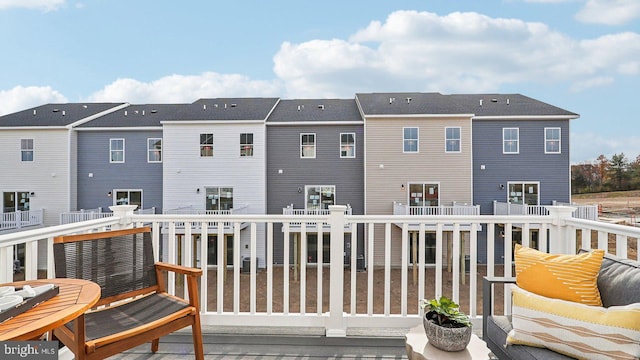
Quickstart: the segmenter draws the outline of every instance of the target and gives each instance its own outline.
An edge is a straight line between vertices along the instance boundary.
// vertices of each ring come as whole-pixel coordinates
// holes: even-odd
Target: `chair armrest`
[[[159,290],[163,292],[166,291],[164,281],[161,281],[160,271],[166,271],[186,275],[187,288],[189,299],[189,303],[199,311],[200,308],[199,303],[199,292],[197,278],[202,275],[202,270],[199,268],[195,268],[161,262],[156,262],[155,264],[157,276],[159,283]]]
[[[161,270],[174,272],[189,276],[201,276],[203,271],[199,268],[188,267],[179,265],[171,264],[163,262],[155,262],[155,266]]]
[[[516,281],[515,277],[489,277],[485,276],[483,279],[483,307],[482,305],[483,310],[482,325],[483,337],[485,337],[487,333],[487,320],[490,315],[492,315],[493,309],[493,294],[492,290],[494,284],[502,284],[515,283]]]

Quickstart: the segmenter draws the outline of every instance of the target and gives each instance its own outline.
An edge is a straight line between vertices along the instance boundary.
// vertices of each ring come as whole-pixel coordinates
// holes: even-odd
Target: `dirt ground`
[[[611,217],[632,219],[636,214],[640,214],[640,191],[574,195],[572,201],[578,204],[601,204],[603,218]],[[307,313],[318,312],[317,276],[317,268],[307,268],[306,275],[305,306]],[[373,285],[373,314],[383,314],[385,306],[384,292],[385,278],[384,269],[375,269]],[[400,291],[402,269],[391,269],[391,285],[392,293],[388,300],[391,314],[400,314],[403,295]],[[356,313],[363,314],[367,313],[368,272],[357,272],[356,277]],[[273,312],[282,312],[285,306],[283,285],[284,272],[282,267],[274,267]],[[300,300],[301,282],[295,278],[293,269],[289,269],[289,295],[288,308],[291,313],[300,312]],[[408,291],[404,296],[407,300],[407,313],[412,314],[418,313],[418,286],[413,281],[413,274],[410,268],[407,272]],[[267,272],[262,268],[257,274],[256,311],[261,312],[266,311],[266,294]],[[240,274],[240,311],[249,311],[251,301],[248,274]],[[233,293],[233,273],[228,271],[225,283],[223,311],[233,311],[234,302]],[[217,299],[216,270],[210,270],[208,275],[209,291],[208,310],[215,311],[217,307]],[[329,268],[323,268],[323,288],[321,312],[329,311],[328,296],[329,292],[338,290],[329,288]],[[351,271],[345,271],[345,282],[343,291],[344,297],[344,312],[351,312]],[[425,275],[425,298],[435,297],[435,275],[433,269],[427,269]],[[476,302],[477,313],[482,314],[482,279],[486,272],[486,267],[479,264],[477,277],[478,291]],[[467,285],[460,284],[460,304],[463,311],[468,312],[470,297]],[[444,270],[443,275],[443,294],[452,297],[452,274]],[[629,258],[637,258],[638,240],[630,237],[628,254]],[[610,239],[610,252],[615,253],[615,234]],[[502,299],[502,289],[499,285],[496,289],[496,299]],[[496,312],[502,311],[502,301],[495,301]],[[594,242],[593,247],[597,245],[597,232],[593,232],[592,237]],[[502,269],[498,268],[495,275],[500,277]],[[465,274],[466,283],[469,283],[469,274]]]

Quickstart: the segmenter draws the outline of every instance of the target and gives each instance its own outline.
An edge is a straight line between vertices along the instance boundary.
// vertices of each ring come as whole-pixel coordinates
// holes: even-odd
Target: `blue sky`
[[[444,93],[520,93],[577,113],[582,117],[571,122],[571,163],[593,161],[597,156],[624,153],[630,161],[640,154],[640,131],[637,106],[640,99],[640,0],[476,0],[366,1],[236,0],[232,1],[68,0],[0,0],[0,115],[51,102],[122,101],[133,103],[164,103],[191,102],[203,97],[351,98],[358,92],[433,91]]]

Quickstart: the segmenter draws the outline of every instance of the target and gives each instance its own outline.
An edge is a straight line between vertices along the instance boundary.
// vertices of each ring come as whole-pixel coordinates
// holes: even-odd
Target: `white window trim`
[[[444,131],[445,135],[445,143],[444,145],[445,149],[445,153],[461,153],[462,151],[462,128],[460,127],[445,127]],[[447,141],[449,140],[447,137],[447,129],[455,129],[455,128],[459,129],[459,133],[460,137],[456,139],[450,139],[453,140],[457,140],[459,145],[458,150],[454,151],[451,151],[447,150]]]
[[[523,185],[523,193],[522,199],[524,204],[524,193],[525,189],[524,188],[526,185],[530,185],[534,184],[537,185],[537,205],[533,205],[536,206],[540,206],[540,201],[541,189],[540,182],[538,181],[507,181],[506,196],[506,202],[509,203],[511,197],[509,193],[510,185],[514,184],[519,185]]]
[[[35,140],[32,138],[21,138],[20,141],[20,162],[35,162]],[[25,140],[31,140],[32,147],[30,149],[26,149],[22,147],[22,141]],[[23,160],[23,154],[26,152],[31,152],[31,160]]]
[[[340,158],[356,158],[356,133],[354,132],[347,132],[345,133],[340,133],[340,147],[339,151],[340,155]],[[352,135],[353,137],[353,145],[352,143],[353,149],[353,155],[351,156],[343,156],[342,153],[342,145],[343,147],[342,139],[342,135]]]
[[[305,185],[304,192],[304,198],[305,210],[309,210],[307,201],[309,196],[308,192],[310,188],[316,188],[321,187],[319,188],[329,187],[333,189],[334,205],[339,203],[337,199],[336,185],[328,185],[324,184],[326,185]]]
[[[110,163],[125,163],[125,149],[126,143],[124,138],[110,138],[109,141],[109,159]],[[122,142],[122,150],[116,150],[112,149],[112,141],[114,141],[115,140],[121,140]],[[113,151],[122,151],[122,161],[114,161],[112,155]]]
[[[147,138],[147,162],[150,163],[162,163],[163,153],[163,149],[162,138]],[[157,141],[155,140],[160,140],[160,161],[150,160],[150,155],[151,151],[155,151],[155,148],[151,148],[149,147],[150,145],[149,141],[152,141],[150,140]]]
[[[214,147],[215,143],[214,137],[213,139],[214,134],[206,132],[207,133],[199,133],[198,138],[199,136],[199,146],[198,151],[200,159],[201,158],[213,158],[215,155]],[[212,139],[212,143],[210,144],[206,144],[202,143],[201,138],[202,135],[207,135],[210,134]],[[202,155],[202,152],[203,146],[208,146],[210,145],[211,147],[211,156],[206,155]]]
[[[562,152],[561,147],[562,143],[561,141],[562,133],[562,129],[559,127],[545,127],[544,130],[544,153],[547,154],[561,154]],[[547,151],[547,140],[548,142],[547,135],[547,130],[554,130],[552,129],[556,129],[558,130],[559,138],[557,139],[558,143],[558,151]]]
[[[420,131],[419,127],[412,126],[410,127],[403,127],[402,130],[402,147],[403,153],[408,154],[416,154],[420,152]],[[416,151],[405,151],[405,140],[409,140],[404,138],[405,129],[416,129],[417,131],[417,138],[415,139],[417,142]]]
[[[239,147],[240,151],[239,156],[241,158],[253,158],[254,156],[254,152],[255,148],[253,139],[255,139],[254,133],[240,133],[240,140]],[[243,145],[250,145],[252,150],[251,153],[253,155],[242,155],[242,146],[245,146]],[[252,135],[252,142],[249,144],[250,143],[243,144],[241,141],[242,135]]]
[[[299,141],[300,149],[300,158],[303,159],[315,159],[317,155],[317,138],[316,133],[300,133]],[[304,135],[313,135],[314,142],[313,145],[314,151],[314,155],[312,156],[303,156],[303,145],[302,140]]]
[[[113,189],[112,192],[112,202],[114,206],[117,204],[117,193],[120,192],[127,192],[129,201],[130,203],[130,193],[133,192],[140,192],[140,195],[141,203],[140,207],[135,209],[135,211],[137,211],[143,209],[144,203],[144,196],[143,189]]]
[[[424,181],[409,181],[407,184],[407,188],[406,201],[409,206],[412,206],[410,200],[411,196],[410,191],[411,185],[422,185],[424,189],[426,184],[427,185],[437,185],[438,189],[438,204],[435,206],[440,206],[441,202],[441,196],[440,198],[441,190],[441,185],[439,181],[426,182]],[[425,198],[424,194],[423,196],[423,200]]]
[[[510,127],[508,128],[503,128],[502,131],[502,153],[505,154],[519,154],[519,147],[520,143],[519,136],[519,128],[515,127]],[[506,152],[505,149],[505,141],[506,143],[505,136],[505,131],[507,130],[516,130],[517,132],[517,136],[516,140],[517,144],[517,148],[515,152]]]

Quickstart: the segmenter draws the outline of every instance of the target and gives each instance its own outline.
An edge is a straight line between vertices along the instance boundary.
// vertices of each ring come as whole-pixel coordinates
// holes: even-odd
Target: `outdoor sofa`
[[[489,278],[485,277],[483,281],[483,339],[489,348],[498,359],[513,359],[522,360],[543,359],[547,360],[566,359],[573,359],[573,358],[545,348],[523,345],[507,344],[507,336],[513,328],[512,316],[492,315],[492,307],[493,301],[491,288],[496,284],[515,283],[515,278]],[[601,266],[597,276],[597,287],[599,291],[603,307],[620,306],[640,303],[640,262],[620,258],[606,253],[602,260]],[[590,343],[597,344],[597,338]],[[586,252],[581,249],[579,253]]]

